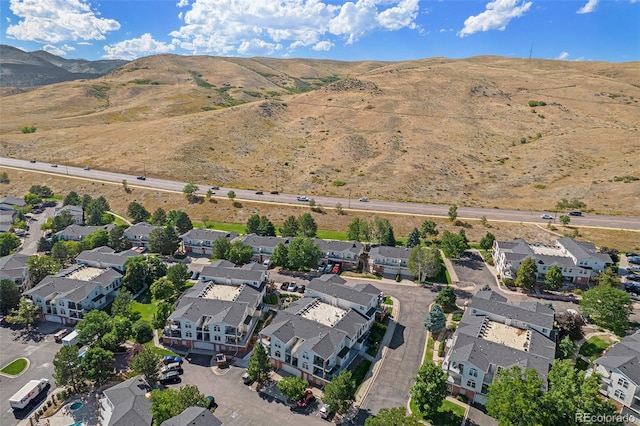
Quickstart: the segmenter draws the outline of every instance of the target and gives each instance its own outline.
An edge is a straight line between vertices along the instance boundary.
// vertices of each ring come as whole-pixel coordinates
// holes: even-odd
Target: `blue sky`
[[[0,0],[0,42],[28,51],[43,50],[68,58],[99,59],[129,59],[161,53],[193,55],[296,57],[347,60],[406,60],[440,56],[454,58],[487,55],[527,57],[550,59],[624,62],[640,60],[640,0],[495,0],[491,1],[445,0],[169,0]]]

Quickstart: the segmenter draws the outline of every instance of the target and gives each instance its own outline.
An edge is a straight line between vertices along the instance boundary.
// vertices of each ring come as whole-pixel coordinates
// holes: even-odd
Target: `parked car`
[[[330,415],[329,406],[328,404],[323,404],[320,408],[319,413],[320,417],[324,419],[328,419]]]
[[[286,291],[290,283],[288,282],[283,282],[280,287],[280,290]]]
[[[263,195],[263,191],[256,191],[255,194],[258,195]]]
[[[190,279],[195,280],[197,280],[199,278],[200,274],[200,272],[198,271],[194,271],[192,274]]]
[[[628,282],[629,281],[639,281],[640,283],[640,274],[637,274],[633,273],[626,276]]]
[[[245,372],[242,377],[242,380],[245,385],[251,385],[253,382],[254,381],[250,379],[249,373]]]
[[[363,197],[358,200],[361,202],[366,202],[370,201],[367,199],[369,198]]]
[[[627,270],[630,271],[636,272],[640,272],[640,265],[632,264],[627,266]]]
[[[146,177],[144,176],[138,176],[137,179],[140,180],[146,180]]]
[[[305,196],[298,196],[297,199],[299,201],[308,202],[309,200],[309,198]]]
[[[291,292],[295,292],[297,290],[298,286],[295,282],[290,282],[287,288],[287,291]]]
[[[298,401],[297,402],[297,406],[301,408],[307,407],[315,398],[314,394],[313,393],[310,389],[307,389],[302,399]]]
[[[161,368],[160,372],[163,374],[173,371],[175,371],[179,373],[177,374],[182,374],[182,368],[181,363],[175,362],[167,364]]]
[[[582,212],[580,211],[571,211],[567,213],[571,216],[582,216]]]
[[[209,409],[216,405],[214,396],[209,395],[204,398],[205,406],[204,408]]]
[[[181,380],[179,373],[176,371],[171,371],[161,375],[159,381],[161,384],[174,383],[180,382]]]
[[[626,256],[629,257],[636,257],[640,256],[638,253],[633,252],[630,252],[626,253]]]
[[[627,256],[628,263],[629,262],[635,264],[640,264],[640,256]]]
[[[173,363],[177,363],[181,364],[184,362],[183,361],[182,357],[178,356],[170,355],[169,356],[165,356],[163,359],[163,363],[166,365]]]
[[[47,201],[42,203],[42,207],[46,208],[47,207],[54,207],[58,204],[57,203],[56,201]]]
[[[304,294],[305,290],[306,290],[306,286],[304,285],[300,285],[297,290],[298,293]]]
[[[552,220],[553,218],[554,217],[548,214],[542,214],[541,217],[542,219],[547,220]]]

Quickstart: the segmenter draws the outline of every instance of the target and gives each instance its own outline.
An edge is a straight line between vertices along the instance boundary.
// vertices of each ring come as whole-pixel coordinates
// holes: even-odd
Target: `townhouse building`
[[[180,236],[182,240],[184,251],[187,253],[210,256],[212,255],[212,248],[215,241],[220,238],[225,238],[230,242],[237,238],[239,234],[232,232],[221,231],[197,228],[194,228],[185,233]]]
[[[14,253],[6,256],[0,257],[0,280],[5,279],[11,280],[16,284],[22,293],[30,287],[30,282],[29,269],[27,263],[27,261],[30,256],[19,253]]]
[[[472,402],[482,404],[486,403],[488,388],[501,368],[509,369],[515,365],[523,369],[533,368],[546,385],[547,375],[555,357],[555,341],[552,335],[554,320],[554,311],[538,302],[522,302],[518,305],[508,303],[506,298],[491,291],[480,291],[475,295],[466,309],[455,333],[446,343],[447,350],[442,368],[448,374],[447,385],[452,394],[466,395]]]
[[[149,237],[151,233],[158,227],[145,222],[140,222],[131,226],[124,231],[124,236],[129,242],[133,247],[140,247],[149,248]]]
[[[103,396],[99,401],[99,413],[101,421],[100,424],[107,426],[150,426],[153,422],[153,417],[151,411],[151,402],[147,395],[152,389],[140,376],[136,376],[117,384],[103,391]]]
[[[336,264],[340,265],[340,270],[350,270],[357,269],[359,264],[363,270],[365,265],[360,265],[362,261],[363,245],[357,241],[349,241],[327,240],[318,238],[314,238],[314,243],[321,247],[322,254],[322,258],[326,263],[335,265]]]
[[[414,279],[414,275],[408,270],[408,261],[411,250],[405,247],[376,246],[370,249],[368,260],[368,268],[371,273],[379,274],[388,277],[394,277],[399,274],[402,278]]]
[[[84,225],[84,211],[82,206],[68,205],[64,206],[55,208],[53,216],[57,216],[61,215],[65,211],[69,213],[73,218],[75,225]]]
[[[125,273],[125,266],[128,259],[133,257],[140,256],[140,253],[134,250],[126,250],[121,252],[117,252],[113,249],[106,246],[102,246],[91,250],[86,250],[80,253],[76,258],[76,263],[79,265],[86,265],[101,269],[112,268],[123,274]]]
[[[244,244],[250,246],[252,249],[253,255],[253,259],[260,263],[263,263],[271,257],[276,246],[280,243],[287,245],[290,243],[290,238],[277,237],[271,236],[261,236],[254,234],[247,234],[242,236],[240,241]]]
[[[112,230],[115,226],[111,224],[99,226],[85,226],[77,224],[73,224],[60,231],[55,234],[60,241],[75,241],[79,242],[83,240],[88,236],[101,229],[108,231]]]

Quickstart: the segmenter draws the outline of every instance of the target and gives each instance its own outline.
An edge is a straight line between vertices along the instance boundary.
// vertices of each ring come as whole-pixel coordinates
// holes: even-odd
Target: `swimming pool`
[[[83,403],[78,401],[79,402],[75,402],[70,405],[69,408],[70,411],[75,411],[79,409],[84,405]]]
[[[83,426],[83,423],[80,421],[79,421],[75,423],[68,426]]]

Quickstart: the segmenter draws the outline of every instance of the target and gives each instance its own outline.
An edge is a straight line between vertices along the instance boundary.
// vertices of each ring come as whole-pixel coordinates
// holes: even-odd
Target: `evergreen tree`
[[[430,310],[425,316],[424,320],[424,324],[426,329],[431,332],[436,333],[440,331],[445,328],[446,322],[446,318],[444,313],[442,309],[438,304],[434,304]]]
[[[406,246],[410,248],[412,248],[420,245],[421,244],[420,239],[420,233],[417,228],[413,228],[413,229],[407,238]]]
[[[264,347],[259,341],[254,347],[248,362],[247,371],[250,379],[259,383],[263,383],[267,378],[268,374],[271,370],[271,366]]]
[[[298,221],[295,216],[290,215],[285,221],[280,229],[280,234],[284,237],[294,237],[298,235],[299,229]]]
[[[157,226],[162,226],[166,225],[167,219],[167,215],[164,209],[160,208],[157,208],[153,213],[150,220],[150,223]]]
[[[534,259],[529,257],[522,261],[518,269],[515,281],[515,285],[528,290],[533,289],[536,283],[537,279],[537,266]]]

